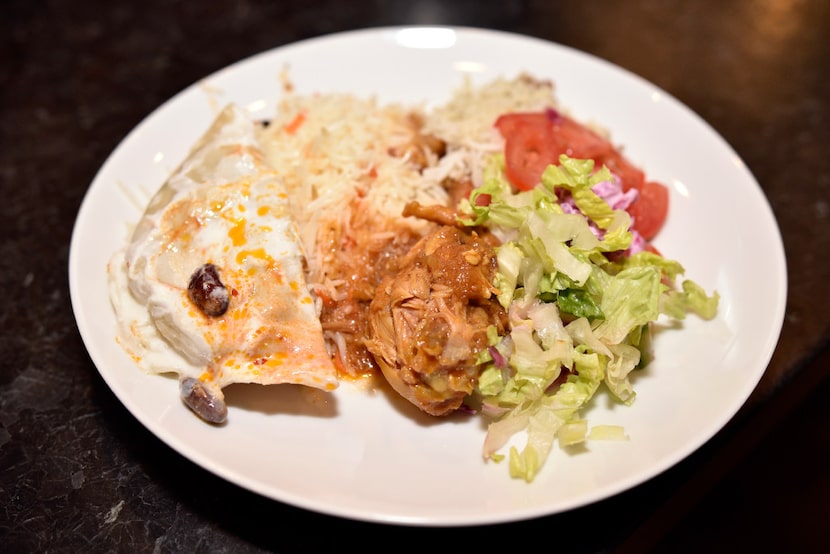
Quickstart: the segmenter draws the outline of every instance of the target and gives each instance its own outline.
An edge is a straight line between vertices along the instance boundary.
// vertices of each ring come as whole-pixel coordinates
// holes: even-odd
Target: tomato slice
[[[597,162],[606,166],[609,170],[620,178],[622,182],[623,190],[626,191],[632,188],[640,189],[643,185],[645,181],[645,176],[643,171],[633,165],[615,149],[598,159]]]
[[[503,137],[507,138],[514,133],[517,127],[524,124],[529,124],[542,126],[549,125],[551,120],[547,113],[543,112],[514,112],[504,114],[498,117],[494,125],[499,130]]]
[[[597,169],[604,165],[622,180],[623,190],[634,188],[639,191],[638,200],[628,209],[634,221],[634,228],[647,240],[651,240],[663,225],[668,213],[668,190],[665,185],[652,181],[646,181],[644,172],[629,162],[611,142],[580,123],[553,110],[541,112],[520,112],[504,114],[497,119],[495,125],[505,139],[505,173],[511,184],[520,190],[530,190],[539,184],[542,174],[548,165],[558,163],[561,154],[580,159],[594,159]]]
[[[598,160],[604,156],[610,154],[613,150],[611,143],[587,127],[565,116],[560,115],[552,120],[553,131],[558,144],[565,154],[573,158]]]
[[[505,172],[508,179],[518,190],[530,190],[540,183],[541,176],[547,166],[557,162],[561,151],[555,140],[549,119],[544,113],[537,114],[508,114],[497,119],[496,125],[505,138]]]
[[[561,153],[579,159],[594,159],[600,165],[603,159],[614,155],[615,151],[611,143],[587,127],[553,110],[543,112],[520,112],[504,114],[498,118],[495,124],[505,139],[506,174],[511,183],[521,190],[528,190],[538,184],[542,173],[548,165],[558,163]]]
[[[627,209],[633,220],[633,227],[647,240],[654,238],[663,225],[668,214],[669,202],[669,192],[667,187],[661,183],[653,181],[645,181],[638,187],[639,195],[636,201]]]

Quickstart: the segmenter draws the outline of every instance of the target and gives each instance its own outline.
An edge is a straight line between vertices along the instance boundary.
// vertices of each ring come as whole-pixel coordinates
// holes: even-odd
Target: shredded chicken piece
[[[403,258],[420,237],[403,231],[391,238],[382,237],[375,240],[360,236],[360,242],[345,241],[337,246],[344,254],[333,259],[331,266],[332,271],[349,277],[343,297],[335,299],[324,298],[320,318],[323,330],[331,337],[337,337],[339,341],[334,356],[342,377],[360,378],[376,374],[378,367],[372,355],[364,346],[369,305],[375,295],[376,289],[385,275],[395,274],[398,270],[398,261]]]
[[[456,225],[456,210],[447,206],[435,205],[424,206],[416,201],[411,201],[405,205],[402,215],[406,217],[413,216],[432,221],[441,225],[450,226]]]
[[[388,382],[398,393],[425,412],[437,416],[444,416],[458,409],[476,386],[480,368],[476,361],[476,354],[487,347],[487,328],[493,324],[501,334],[506,325],[506,314],[496,299],[492,283],[497,269],[495,253],[491,244],[477,233],[450,225],[442,225],[419,241],[399,263],[399,271],[383,279],[369,307],[367,348],[374,356]],[[446,215],[440,209],[435,214]]]

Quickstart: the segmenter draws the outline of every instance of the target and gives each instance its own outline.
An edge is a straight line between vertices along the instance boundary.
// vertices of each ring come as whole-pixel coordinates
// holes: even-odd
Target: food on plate
[[[502,460],[501,450],[509,445],[510,475],[532,482],[556,442],[565,447],[592,438],[624,438],[623,430],[609,425],[590,429],[580,413],[601,387],[622,404],[631,404],[636,396],[629,376],[650,362],[652,326],[661,318],[683,320],[689,312],[708,320],[716,315],[718,299],[693,281],[678,279],[686,271],[680,263],[661,256],[651,244],[668,215],[668,188],[645,177],[645,173],[630,162],[602,131],[576,121],[551,97],[545,105],[528,110],[509,109],[487,117],[500,137],[496,151],[481,147],[482,141],[448,141],[448,156],[458,150],[478,150],[485,165],[474,170],[476,186],[458,205],[458,221],[497,237],[496,296],[509,317],[505,333],[491,328],[488,349],[481,351],[477,390],[464,401],[490,421],[482,452],[486,459]],[[464,120],[488,99],[488,86],[464,89],[444,111],[454,120]],[[523,449],[509,443],[521,430],[527,435]]]
[[[302,248],[278,172],[265,163],[255,137],[255,124],[240,110],[232,106],[223,111],[183,163],[153,197],[124,248],[114,255],[108,267],[111,297],[119,322],[118,340],[144,370],[154,373],[171,373],[179,375],[182,400],[204,420],[219,424],[228,417],[222,389],[232,383],[292,383],[331,391],[339,385],[337,373],[326,348],[322,330],[304,274]]]
[[[518,80],[499,79],[490,84],[478,105],[477,117],[466,117],[461,121],[453,121],[453,110],[433,111],[420,106],[391,103],[340,93],[302,95],[287,93],[279,102],[274,115],[262,129],[260,139],[267,161],[283,174],[291,211],[299,226],[308,261],[308,284],[319,301],[321,322],[341,376],[350,380],[375,379],[381,372],[377,351],[391,352],[395,335],[376,331],[389,328],[377,325],[370,330],[370,308],[382,281],[408,271],[404,265],[416,243],[445,224],[455,225],[455,207],[471,190],[484,162],[484,152],[477,149],[454,149],[458,141],[485,141],[493,152],[499,149],[500,138],[492,127],[492,118],[507,109],[535,109],[546,105],[551,94],[551,84],[524,77]],[[420,382],[414,387],[423,392],[432,389],[432,394],[403,395],[427,413],[444,400],[457,407],[458,394],[451,387],[436,391],[437,380],[430,385]],[[448,215],[441,221],[415,213],[404,213],[407,206],[443,207]],[[468,298],[449,298],[448,302],[467,304]],[[383,372],[394,377],[404,369]],[[475,336],[477,332],[465,331],[465,336]]]
[[[480,368],[479,353],[488,348],[488,328],[500,333],[506,329],[506,313],[496,298],[498,291],[493,284],[497,269],[496,255],[492,244],[476,232],[450,225],[441,225],[417,242],[399,262],[397,272],[383,277],[370,304],[366,344],[387,380],[398,393],[430,415],[443,416],[458,410],[466,398],[476,390]]]
[[[444,103],[432,106],[381,102],[344,93],[297,94],[288,86],[271,119],[255,123],[231,105],[153,200],[126,247],[111,263],[112,298],[122,326],[121,341],[142,366],[180,374],[182,399],[207,421],[225,419],[221,388],[231,382],[296,383],[332,390],[345,381],[387,385],[419,410],[436,417],[475,412],[488,421],[483,458],[499,461],[508,445],[510,475],[532,482],[556,442],[564,446],[592,439],[624,437],[621,429],[602,424],[590,429],[581,412],[601,388],[625,405],[636,398],[630,375],[650,361],[651,328],[663,319],[676,322],[692,312],[707,320],[715,316],[719,297],[682,276],[686,270],[651,245],[669,214],[669,189],[629,161],[603,130],[579,122],[557,103],[552,82],[523,75],[476,84],[467,79]],[[527,438],[523,450],[510,442],[523,432]]]
[[[438,179],[423,177],[424,168],[434,165],[441,152],[441,144],[422,133],[421,113],[417,109],[397,104],[381,104],[375,100],[346,94],[333,93],[307,96],[288,94],[281,100],[272,119],[261,129],[259,139],[267,162],[281,172],[292,216],[297,222],[307,259],[307,281],[318,303],[321,323],[341,375],[352,380],[360,380],[371,376],[378,368],[364,344],[368,307],[383,276],[396,271],[398,261],[432,226],[431,222],[401,215],[405,205],[413,200],[427,205],[448,203],[448,192]]]

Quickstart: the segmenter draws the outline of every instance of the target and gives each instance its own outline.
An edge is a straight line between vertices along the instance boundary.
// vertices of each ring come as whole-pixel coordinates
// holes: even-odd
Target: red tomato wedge
[[[545,114],[511,114],[500,117],[496,124],[505,138],[505,171],[508,179],[518,190],[530,190],[538,184],[545,168],[552,163],[556,163],[561,152],[557,146],[551,125]]]
[[[518,126],[525,125],[531,125],[543,127],[550,125],[550,119],[545,112],[515,112],[504,114],[498,117],[494,125],[499,130],[502,135],[506,138],[514,134]]]
[[[609,142],[588,128],[553,110],[545,112],[525,112],[504,114],[498,118],[495,124],[505,139],[505,152],[506,172],[508,180],[520,190],[529,190],[537,185],[545,168],[549,165],[558,163],[561,153],[576,158],[589,159],[598,159],[613,152],[613,147]]]
[[[622,182],[623,190],[626,191],[632,188],[640,189],[645,181],[645,176],[643,171],[633,165],[615,149],[603,157],[596,159],[597,164],[605,165],[610,171],[619,177]]]
[[[634,220],[634,228],[647,240],[652,239],[662,227],[668,212],[668,189],[661,183],[646,180],[644,172],[629,162],[611,142],[580,123],[551,109],[543,112],[520,112],[504,114],[496,120],[495,125],[505,139],[505,172],[508,180],[519,190],[530,190],[539,184],[543,172],[548,165],[558,163],[561,153],[573,158],[595,160],[597,170],[604,165],[622,180],[623,191],[633,188],[639,190],[639,198],[628,210]]]
[[[642,185],[638,188],[639,196],[627,210],[633,219],[633,228],[637,231],[647,240],[653,239],[662,227],[668,214],[669,202],[669,192],[667,187],[661,183],[653,181],[644,181]]]
[[[599,159],[612,153],[614,149],[610,142],[587,127],[565,116],[557,116],[552,123],[556,140],[563,152],[570,157],[584,159]]]

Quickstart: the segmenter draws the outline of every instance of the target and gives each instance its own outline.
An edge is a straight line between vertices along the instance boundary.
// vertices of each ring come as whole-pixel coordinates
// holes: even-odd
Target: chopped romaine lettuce
[[[597,427],[590,431],[580,412],[601,386],[623,404],[632,404],[636,395],[630,379],[630,373],[650,361],[650,325],[663,315],[680,321],[690,312],[709,320],[717,314],[718,294],[709,295],[695,282],[685,279],[679,288],[674,283],[685,270],[678,262],[632,246],[639,238],[631,228],[631,218],[625,210],[637,192],[624,194],[618,180],[604,167],[594,172],[594,161],[560,157],[560,164],[547,167],[537,188],[514,193],[504,174],[504,156],[494,155],[485,170],[483,184],[472,193],[468,204],[462,205],[461,223],[489,228],[502,241],[497,250],[498,272],[495,283],[500,304],[509,312],[509,334],[490,337],[490,352],[481,358],[485,365],[477,390],[482,412],[492,418],[482,450],[485,458],[499,461],[504,456],[498,452],[522,430],[528,435],[524,448],[509,447],[509,473],[514,477],[533,481],[557,441],[562,446],[572,445],[590,438],[625,438],[624,430],[615,426]]]

